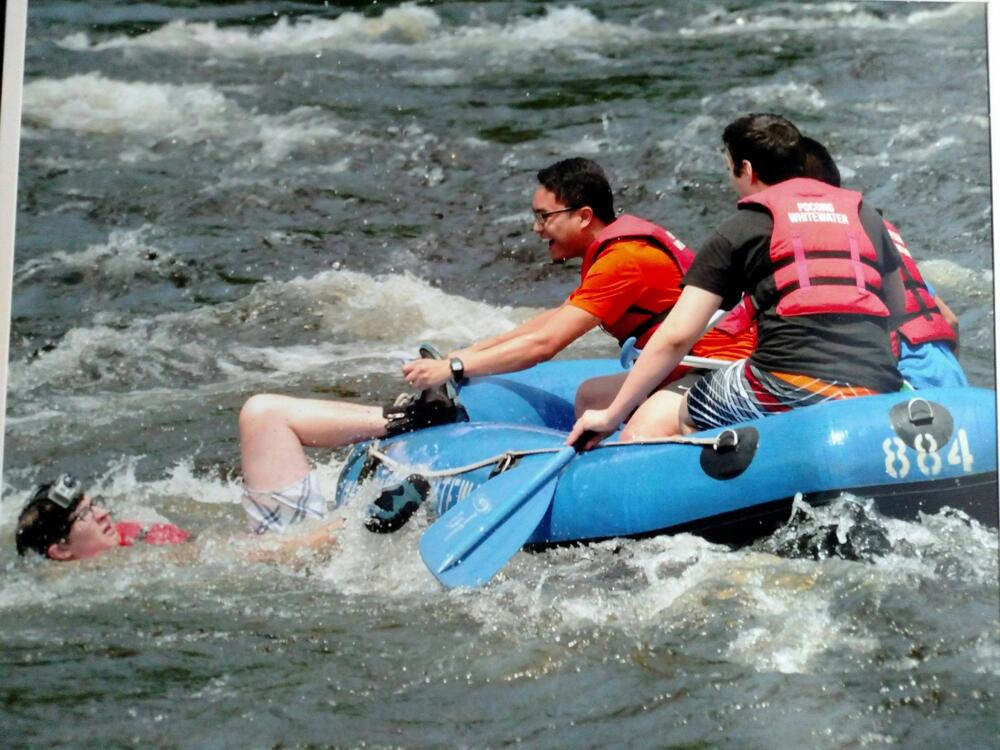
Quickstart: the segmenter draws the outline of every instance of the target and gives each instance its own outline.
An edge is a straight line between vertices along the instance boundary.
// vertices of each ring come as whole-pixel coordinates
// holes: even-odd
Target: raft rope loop
[[[672,443],[704,447],[710,447],[715,451],[736,449],[739,441],[738,434],[734,429],[726,429],[716,436],[699,438],[678,436],[656,438],[627,442],[600,443],[591,450],[619,447],[666,444]],[[562,447],[512,451],[508,451],[463,466],[446,469],[419,472],[427,479],[437,479],[459,475],[492,465],[502,467],[497,473],[504,471],[522,457],[533,455],[557,453]],[[380,450],[379,441],[375,440],[367,448],[368,455],[396,473],[404,472],[410,465],[397,461]]]

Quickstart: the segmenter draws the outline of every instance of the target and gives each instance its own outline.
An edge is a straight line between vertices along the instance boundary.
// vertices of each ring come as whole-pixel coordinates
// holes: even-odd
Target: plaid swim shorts
[[[249,519],[251,532],[258,535],[270,532],[284,532],[290,527],[309,518],[324,519],[327,513],[327,502],[321,491],[319,480],[313,471],[304,478],[281,491],[264,492],[251,490],[245,487],[241,499],[242,505]]]

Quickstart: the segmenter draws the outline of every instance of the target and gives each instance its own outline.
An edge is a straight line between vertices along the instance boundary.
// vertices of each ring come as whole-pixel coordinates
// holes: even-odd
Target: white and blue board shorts
[[[241,499],[242,505],[249,519],[251,532],[258,535],[273,532],[281,533],[287,531],[290,527],[309,519],[323,520],[327,514],[327,502],[321,491],[319,480],[315,472],[310,472],[305,478],[280,491],[255,491],[245,487]]]

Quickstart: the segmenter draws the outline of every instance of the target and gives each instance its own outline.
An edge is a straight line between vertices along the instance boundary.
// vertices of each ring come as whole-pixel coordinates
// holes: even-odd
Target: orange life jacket
[[[581,277],[585,277],[600,255],[616,242],[624,240],[642,240],[666,253],[678,267],[682,275],[687,271],[694,259],[694,253],[689,249],[669,231],[654,223],[630,214],[623,214],[600,232],[585,252],[581,269]],[[645,317],[628,331],[614,334],[620,345],[633,336],[640,342],[668,316],[673,304],[657,310],[651,310],[634,305],[628,309],[626,313]],[[752,318],[743,305],[738,305],[719,322],[714,329],[736,336],[747,331],[752,326]]]

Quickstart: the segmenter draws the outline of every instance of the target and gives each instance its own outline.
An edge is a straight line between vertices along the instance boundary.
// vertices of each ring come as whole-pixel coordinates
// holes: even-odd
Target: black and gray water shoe
[[[426,478],[418,474],[408,476],[401,484],[386,489],[382,493],[368,509],[370,516],[365,523],[367,530],[376,533],[389,533],[397,531],[408,521],[428,496],[430,489],[430,485]]]

